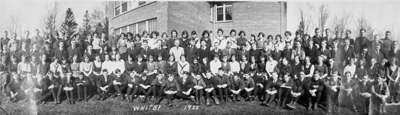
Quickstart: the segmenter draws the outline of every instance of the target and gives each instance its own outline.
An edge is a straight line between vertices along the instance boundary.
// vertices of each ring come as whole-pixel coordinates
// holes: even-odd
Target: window
[[[121,12],[120,8],[121,6],[119,1],[115,1],[115,5],[114,12],[115,10],[114,14],[115,12],[115,16],[119,15]]]
[[[128,2],[122,2],[121,6],[122,10],[122,12],[126,12],[128,9]]]
[[[232,4],[230,3],[218,3],[214,6],[216,6],[216,15],[215,17],[217,22],[222,22],[231,21],[232,19]],[[213,16],[213,13],[210,14]]]

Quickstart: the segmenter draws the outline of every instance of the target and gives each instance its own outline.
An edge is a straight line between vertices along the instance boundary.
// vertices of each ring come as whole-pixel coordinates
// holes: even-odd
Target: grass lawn
[[[174,106],[170,107],[166,106],[164,101],[159,105],[154,105],[147,103],[141,103],[136,100],[132,103],[128,103],[128,102],[124,100],[122,101],[115,98],[110,98],[104,101],[91,100],[88,102],[77,102],[74,104],[68,104],[64,103],[55,105],[52,101],[45,104],[39,104],[37,107],[38,115],[84,115],[88,114],[97,115],[121,115],[154,114],[189,114],[193,115],[198,114],[212,114],[235,115],[263,114],[264,115],[322,115],[320,114],[329,115],[358,115],[358,113],[353,112],[349,109],[345,108],[340,108],[338,113],[327,113],[322,109],[318,109],[314,111],[307,111],[304,107],[300,106],[295,110],[291,110],[285,109],[278,107],[271,107],[261,106],[257,101],[249,102],[237,102],[233,103],[231,102],[219,105],[207,106],[203,105],[197,106],[192,106],[188,101],[174,100]],[[19,115],[34,114],[29,111],[31,106],[28,101],[20,101],[16,103],[12,103],[7,101],[3,98],[1,106],[4,110],[0,110],[0,115],[8,115],[6,114],[15,115],[13,114]],[[389,105],[387,115],[391,114],[396,115],[400,114],[400,105]]]

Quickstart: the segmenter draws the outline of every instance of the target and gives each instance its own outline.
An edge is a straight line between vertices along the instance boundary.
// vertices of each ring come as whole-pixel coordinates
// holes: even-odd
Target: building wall
[[[129,25],[135,23],[150,19],[157,18],[157,29],[158,31],[162,31],[167,29],[167,12],[168,2],[153,2],[148,4],[147,4],[131,10],[117,16],[113,16],[114,12],[113,11],[115,10],[111,9],[107,10],[108,16],[111,17],[110,20],[109,24],[110,26],[110,30],[115,29]],[[112,6],[109,8],[113,8],[114,4],[112,2],[108,5]]]
[[[198,35],[203,31],[209,28],[210,24],[210,7],[209,3],[205,2],[169,2],[168,7],[168,32],[169,32],[174,29],[180,32],[184,30],[186,30],[190,32],[194,30],[197,31]]]
[[[227,34],[232,29],[236,29],[237,31],[244,30],[248,36],[253,33],[263,32],[267,34],[282,34],[286,29],[286,2],[233,2],[232,13],[232,21],[228,22],[222,22],[212,23],[210,20],[210,2],[175,2],[171,1],[167,2],[163,2],[157,1],[158,2],[153,2],[128,11],[118,16],[113,16],[114,12],[113,8],[114,4],[113,2],[109,2],[106,7],[106,14],[110,19],[110,30],[118,28],[153,18],[157,18],[157,31],[162,32],[169,32],[173,29],[176,29],[179,33],[183,30],[187,30],[189,31],[196,30],[199,34],[204,30],[211,30],[215,32],[218,28],[222,28]]]
[[[233,2],[232,11],[232,21],[228,22],[216,22],[215,25],[211,24],[211,28],[215,31],[219,28],[224,29],[225,35],[229,35],[228,34],[231,29],[236,29],[237,31],[244,30],[247,36],[254,33],[255,34],[260,32],[264,32],[266,34],[276,34],[283,33],[286,29],[286,13],[285,2]]]

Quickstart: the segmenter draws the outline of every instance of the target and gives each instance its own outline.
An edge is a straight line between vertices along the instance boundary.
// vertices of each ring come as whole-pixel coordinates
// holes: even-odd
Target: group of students
[[[168,106],[173,106],[172,100],[177,99],[187,100],[197,104],[209,105],[241,101],[256,101],[263,105],[294,109],[303,106],[310,110],[320,107],[326,107],[329,113],[337,111],[339,106],[344,106],[359,112],[368,113],[373,107],[378,108],[380,112],[385,112],[385,104],[399,102],[400,85],[399,78],[400,74],[397,60],[400,58],[400,49],[397,41],[392,40],[390,31],[385,31],[385,36],[382,40],[376,36],[371,37],[365,35],[365,29],[361,29],[355,39],[349,30],[343,34],[336,32],[332,37],[329,29],[320,30],[316,27],[314,37],[301,31],[296,31],[294,36],[288,31],[282,35],[266,35],[262,32],[248,36],[242,31],[230,30],[229,34],[224,34],[223,29],[218,29],[216,33],[206,30],[199,36],[195,30],[190,33],[184,30],[179,37],[177,30],[172,30],[170,34],[154,31],[150,33],[144,32],[140,34],[122,33],[118,35],[114,32],[109,37],[105,33],[77,34],[70,36],[64,34],[42,35],[40,31],[36,29],[36,34],[32,38],[27,30],[25,37],[18,36],[14,32],[10,38],[6,30],[0,41],[1,59],[0,68],[2,91],[13,103],[31,96],[39,103],[53,101],[58,104],[63,101],[72,104],[78,101],[87,101],[91,99],[104,100],[110,97],[116,97],[131,102],[136,101],[159,104],[165,99]],[[376,105],[371,108],[370,104]]]

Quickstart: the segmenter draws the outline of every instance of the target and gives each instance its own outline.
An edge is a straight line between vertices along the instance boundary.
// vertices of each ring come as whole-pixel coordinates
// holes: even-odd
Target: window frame
[[[232,10],[233,6],[233,4],[231,3],[222,3],[222,5],[217,5],[219,4],[214,5],[213,12],[211,15],[213,15],[213,16],[214,21],[217,22],[229,22],[233,21],[232,11],[231,10],[231,19],[229,20],[226,19],[227,15],[227,8],[230,7],[231,9]],[[218,20],[218,8],[222,8],[223,17],[222,20]],[[212,14],[216,14],[214,15]]]

